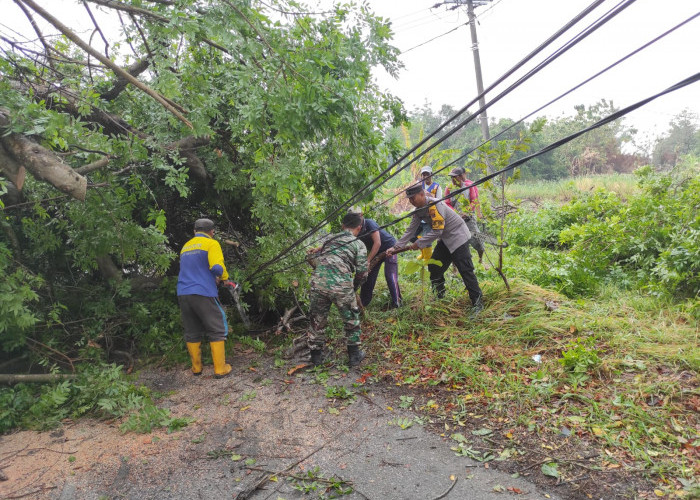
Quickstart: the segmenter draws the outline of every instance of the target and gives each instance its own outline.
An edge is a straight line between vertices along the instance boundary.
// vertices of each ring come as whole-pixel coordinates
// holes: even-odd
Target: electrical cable
[[[405,54],[415,49],[425,45],[431,42],[449,34],[457,30],[463,26],[469,25],[467,24],[469,23],[464,23],[446,32],[436,36],[422,43],[412,47],[402,52],[401,51],[401,55]]]
[[[692,84],[700,80],[700,71],[691,76],[653,95],[615,112],[605,117],[591,125],[556,141],[536,152],[513,162],[502,169],[487,175],[474,182],[469,186],[458,189],[448,196],[431,201],[425,206],[410,212],[380,227],[376,230],[385,229],[403,220],[413,216],[418,212],[474,187],[483,184],[496,177],[516,168],[532,159],[547,153],[593,130],[620,118],[658,98]],[[270,276],[293,268],[305,263],[306,259],[281,269],[256,276],[257,279]],[[359,236],[352,241],[358,240]]]
[[[645,49],[667,36],[696,18],[700,15],[700,11],[676,25],[619,59],[585,80],[521,118],[507,127],[491,138],[482,142],[477,146],[464,153],[444,166],[433,172],[434,176],[465,158],[486,144],[498,138],[530,117],[570,94],[579,88],[605,73]],[[369,211],[373,211],[394,199],[403,192],[404,188],[398,193],[371,207]],[[420,181],[407,186],[418,185]]]
[[[601,27],[637,0],[621,0],[618,4],[594,21],[528,72],[483,106],[464,120],[456,125],[448,132],[413,158],[407,163],[386,177],[379,183],[368,191],[363,197],[365,197],[373,192],[382,185],[412,164],[480,115],[486,109],[497,102],[544,68],[582,40]],[[424,144],[425,139],[414,148]],[[359,195],[355,194],[352,199],[353,201]]]
[[[282,250],[278,255],[258,266],[251,274],[255,274],[265,269],[288,253],[311,235],[315,233],[343,209],[351,205],[361,193],[380,179],[419,148],[426,143],[466,111],[472,105],[533,58],[564,33],[604,2],[606,0],[595,0],[531,52],[495,81],[481,93],[442,124],[434,131],[406,152],[397,160],[358,190],[349,199],[334,210],[318,223],[291,244]]]

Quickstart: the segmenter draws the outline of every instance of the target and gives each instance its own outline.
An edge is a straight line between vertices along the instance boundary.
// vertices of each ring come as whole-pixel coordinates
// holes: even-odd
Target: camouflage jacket
[[[316,267],[311,279],[311,288],[332,291],[353,290],[353,285],[363,281],[366,277],[368,269],[367,255],[365,245],[348,231],[344,231],[326,237],[320,251],[314,257]],[[354,275],[356,275],[354,284]]]

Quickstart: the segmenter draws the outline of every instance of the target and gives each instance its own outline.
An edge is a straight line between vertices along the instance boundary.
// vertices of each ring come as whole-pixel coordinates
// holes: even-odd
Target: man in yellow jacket
[[[180,255],[180,268],[177,286],[177,292],[183,325],[185,339],[192,364],[192,371],[194,375],[202,374],[201,343],[204,338],[209,339],[214,368],[215,378],[221,378],[230,374],[232,368],[225,360],[225,342],[228,332],[228,325],[225,313],[218,299],[217,285],[229,277],[224,262],[220,244],[214,238],[214,223],[209,219],[198,219],[194,225],[194,237],[183,246]],[[232,282],[229,286],[236,286]]]

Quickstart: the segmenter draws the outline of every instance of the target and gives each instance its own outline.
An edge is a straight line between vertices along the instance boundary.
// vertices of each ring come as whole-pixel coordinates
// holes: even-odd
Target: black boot
[[[475,318],[480,314],[484,307],[483,300],[483,295],[479,295],[479,296],[473,303],[473,305],[471,309],[470,316],[471,318]]]
[[[311,363],[316,366],[323,364],[324,360],[323,350],[322,349],[314,350],[313,349],[309,352],[311,352]]]
[[[349,357],[349,361],[348,363],[350,367],[353,367],[359,365],[365,357],[365,352],[360,350],[359,346],[355,345],[347,347]]]

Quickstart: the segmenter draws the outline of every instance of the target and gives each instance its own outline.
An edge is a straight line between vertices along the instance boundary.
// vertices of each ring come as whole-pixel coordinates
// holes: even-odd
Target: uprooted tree
[[[401,103],[378,90],[371,77],[370,68],[380,65],[393,74],[398,68],[395,49],[389,45],[390,27],[363,7],[339,6],[328,12],[312,13],[293,1],[88,0],[80,6],[94,23],[92,35],[81,32],[46,2],[15,0],[16,11],[27,18],[27,39],[0,32],[0,184],[2,208],[0,239],[0,349],[9,357],[29,348],[42,353],[47,361],[67,364],[126,346],[153,347],[178,328],[172,278],[177,272],[177,251],[191,235],[192,220],[205,215],[217,220],[225,237],[243,245],[224,249],[234,278],[246,278],[246,291],[263,307],[270,307],[302,270],[298,268],[264,277],[246,276],[245,271],[266,260],[332,210],[382,168],[392,153],[382,140],[382,129],[402,117]]]

